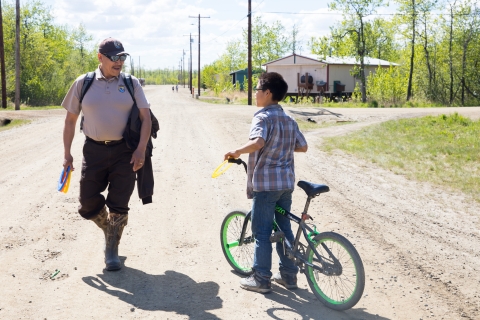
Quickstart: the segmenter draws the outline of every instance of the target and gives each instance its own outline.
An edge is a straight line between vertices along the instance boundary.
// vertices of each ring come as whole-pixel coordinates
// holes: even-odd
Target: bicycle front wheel
[[[252,274],[255,240],[252,234],[251,229],[250,214],[247,219],[247,213],[240,211],[234,211],[226,215],[223,221],[220,232],[220,237],[223,254],[232,268],[238,273],[242,275],[248,275]],[[245,220],[246,222],[245,235],[242,243],[240,243],[240,239]]]
[[[306,265],[306,272],[307,280],[311,289],[317,298],[327,307],[336,310],[346,310],[352,308],[360,299],[363,293],[365,285],[365,275],[363,263],[357,251],[351,243],[344,237],[336,233],[330,232],[317,234],[313,239],[317,253],[321,256],[321,260],[316,256],[312,248],[308,247],[306,254],[308,262],[316,266],[321,268],[323,272]]]

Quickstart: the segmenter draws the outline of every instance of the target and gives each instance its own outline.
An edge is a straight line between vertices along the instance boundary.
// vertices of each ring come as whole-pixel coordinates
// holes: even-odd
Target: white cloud
[[[198,20],[188,16],[209,16],[209,19],[201,19],[201,57],[202,65],[212,62],[222,54],[228,42],[241,38],[242,30],[247,28],[247,0],[125,0],[112,2],[88,0],[43,0],[45,4],[52,5],[53,13],[57,22],[76,27],[82,22],[89,33],[93,35],[96,44],[110,36],[115,37],[122,41],[126,49],[138,64],[138,56],[141,56],[142,66],[152,68],[177,66],[182,56],[182,49],[186,50],[188,59],[189,43],[189,34],[197,35],[198,31]],[[341,15],[315,14],[294,15],[290,14],[268,13],[273,11],[288,12],[323,13],[328,12],[325,1],[311,0],[302,0],[302,6],[288,0],[252,0],[252,9],[255,15],[261,15],[265,22],[280,20],[290,34],[294,23],[298,28],[304,54],[308,50],[307,42],[311,37],[327,34],[331,25],[341,19]],[[197,64],[197,37],[192,45],[193,65]]]

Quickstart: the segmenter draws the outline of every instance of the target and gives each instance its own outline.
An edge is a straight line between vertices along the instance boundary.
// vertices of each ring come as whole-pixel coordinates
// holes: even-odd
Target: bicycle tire
[[[339,275],[327,275],[328,271],[323,273],[305,264],[305,273],[310,287],[317,298],[327,307],[336,310],[346,310],[351,308],[356,305],[361,298],[365,287],[365,273],[363,264],[359,254],[353,245],[346,238],[339,234],[332,232],[325,232],[316,235],[313,239],[317,251],[325,260],[329,266],[333,265],[328,253],[322,245],[326,245],[340,263],[342,268]],[[313,250],[309,246],[306,252],[308,262],[315,265],[323,266],[316,258]]]
[[[248,275],[252,274],[254,251],[255,242],[251,232],[251,225],[250,218],[246,229],[245,238],[247,242],[239,246],[239,241],[247,212],[239,211],[233,211],[226,215],[223,221],[220,232],[220,239],[223,253],[227,261],[234,270],[239,274],[248,276]]]

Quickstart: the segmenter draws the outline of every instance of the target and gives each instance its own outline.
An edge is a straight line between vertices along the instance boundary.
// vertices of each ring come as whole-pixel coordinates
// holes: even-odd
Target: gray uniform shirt
[[[84,80],[85,74],[80,76],[75,80],[64,99],[62,105],[67,111],[77,115],[83,112],[84,117],[83,130],[84,134],[92,139],[99,141],[112,140],[121,140],[133,105],[133,101],[121,77],[117,77],[107,80],[103,75],[100,69],[96,69],[93,83],[85,95],[81,105],[79,101]],[[132,80],[134,88],[134,94],[138,108],[150,108],[150,104],[146,98],[138,79],[132,76]]]

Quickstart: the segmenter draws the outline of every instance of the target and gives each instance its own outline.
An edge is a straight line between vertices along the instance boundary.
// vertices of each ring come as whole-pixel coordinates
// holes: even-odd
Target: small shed
[[[312,96],[322,95],[329,96],[336,95],[338,96],[343,95],[348,96],[352,94],[358,81],[358,84],[361,80],[350,73],[354,67],[360,63],[353,57],[328,57],[321,59],[313,55],[303,55],[293,54],[283,58],[268,62],[264,64],[267,72],[278,72],[283,76],[288,85],[288,91],[287,96],[297,96],[305,94],[304,84],[298,79],[305,75],[308,79],[311,75],[313,79],[313,88],[306,94]],[[375,73],[378,67],[383,67],[398,66],[398,64],[379,59],[365,57],[365,74]]]
[[[244,88],[244,78],[245,80],[248,76],[248,68],[244,68],[246,69],[243,69],[231,72],[229,75],[232,76],[232,83],[233,85],[241,90],[245,89]]]

